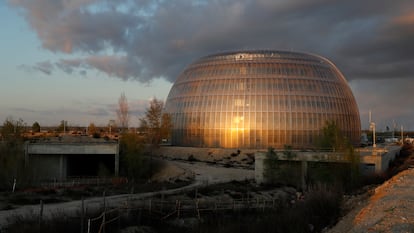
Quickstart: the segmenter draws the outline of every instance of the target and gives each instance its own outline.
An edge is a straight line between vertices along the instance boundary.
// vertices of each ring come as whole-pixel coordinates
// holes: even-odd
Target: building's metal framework
[[[172,145],[202,147],[245,148],[265,148],[269,147],[282,148],[286,145],[290,145],[295,148],[314,148],[322,130],[327,121],[334,121],[352,143],[358,144],[360,139],[360,119],[357,104],[345,78],[332,62],[322,57],[315,55],[294,52],[272,51],[240,51],[213,55],[202,58],[189,66],[182,73],[172,87],[166,102],[166,112],[171,114],[173,123],[172,140]]]

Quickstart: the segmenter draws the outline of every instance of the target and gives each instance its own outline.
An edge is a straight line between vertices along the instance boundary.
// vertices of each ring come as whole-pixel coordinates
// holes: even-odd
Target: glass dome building
[[[286,144],[299,149],[315,148],[322,129],[328,121],[334,121],[351,142],[358,145],[360,138],[360,119],[357,104],[345,78],[332,62],[320,56],[302,53],[279,51],[239,51],[212,55],[201,58],[190,65],[182,72],[170,90],[165,106],[165,111],[171,115],[173,124],[171,144],[178,146],[227,148],[283,148]]]

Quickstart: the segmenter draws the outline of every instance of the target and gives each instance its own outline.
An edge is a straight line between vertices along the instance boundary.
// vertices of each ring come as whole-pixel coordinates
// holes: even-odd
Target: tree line
[[[119,134],[120,156],[120,175],[127,177],[132,181],[139,182],[149,179],[157,166],[155,162],[145,156],[150,151],[159,146],[163,139],[169,139],[172,126],[170,114],[164,113],[164,105],[163,101],[153,98],[146,109],[144,115],[139,118],[139,123],[138,132],[129,130],[129,124],[130,116],[128,102],[124,93],[122,93],[118,101],[118,106],[117,113],[118,121],[110,120],[108,127],[109,134],[114,133]],[[42,132],[40,124],[36,122],[30,127],[21,119],[15,120],[12,118],[7,118],[0,127],[0,190],[9,190],[13,185],[14,179],[18,179],[20,184],[22,180],[30,180],[29,169],[25,168],[24,153],[24,147],[25,135],[30,129],[32,133]],[[101,131],[92,121],[86,130],[88,134],[95,138],[101,137]],[[55,132],[68,132],[69,127],[67,121],[62,120],[55,130]]]

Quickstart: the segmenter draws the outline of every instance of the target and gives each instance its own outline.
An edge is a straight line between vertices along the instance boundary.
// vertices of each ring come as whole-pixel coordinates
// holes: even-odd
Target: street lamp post
[[[374,122],[370,122],[370,127],[373,131],[373,148],[376,148],[376,134],[375,129],[376,131],[375,124]]]
[[[376,148],[376,138],[375,133],[376,135],[375,130],[375,122],[372,121],[371,114],[371,110],[369,110],[369,117],[370,129],[374,130],[373,131],[373,148]]]

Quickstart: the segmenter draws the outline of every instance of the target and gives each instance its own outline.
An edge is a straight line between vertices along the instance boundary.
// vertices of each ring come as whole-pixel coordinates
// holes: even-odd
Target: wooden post
[[[105,228],[106,218],[106,194],[104,190],[103,195],[103,205],[104,209],[103,216],[102,231],[104,233],[106,232]]]
[[[105,233],[106,233],[106,212],[104,212],[102,220],[102,225],[101,223],[102,228],[102,232]]]
[[[105,212],[106,210],[106,194],[104,190],[103,192],[103,208]]]
[[[12,190],[13,194],[15,192],[16,184],[16,178],[14,178],[13,186]]]
[[[84,198],[82,195],[81,204],[81,221],[80,232],[83,233],[84,233],[84,229],[85,217],[85,209],[84,202]]]
[[[90,231],[91,219],[88,219],[87,233],[90,233]]]
[[[126,210],[127,214],[126,212],[127,216],[128,221],[129,219],[130,209],[129,205],[130,203],[129,198],[130,200],[130,195],[128,195],[126,202]]]
[[[264,213],[265,209],[266,201],[267,200],[263,199],[263,208],[262,210]]]
[[[152,201],[150,198],[149,203],[149,214],[151,217],[152,209]]]
[[[117,212],[118,216],[118,233],[120,231],[121,227],[121,212],[119,207]]]
[[[178,200],[176,200],[175,211],[178,212]]]
[[[177,218],[180,218],[180,213],[181,203],[182,202],[178,201],[178,207],[177,214]]]
[[[139,208],[138,217],[138,226],[142,225],[141,224],[142,209],[143,208]]]
[[[40,200],[40,205],[39,220],[39,230],[40,232],[41,228],[43,213],[44,207],[43,200]]]
[[[197,198],[196,203],[196,208],[198,219],[199,221],[201,219],[199,207],[199,201]]]
[[[163,213],[164,198],[166,196],[164,194],[165,188],[164,186],[162,189],[161,197],[161,201],[160,212]]]

